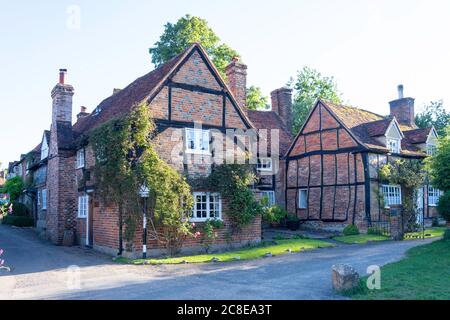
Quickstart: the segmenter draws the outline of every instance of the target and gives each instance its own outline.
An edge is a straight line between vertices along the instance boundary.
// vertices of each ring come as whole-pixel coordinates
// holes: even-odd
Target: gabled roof
[[[267,150],[270,154],[272,142],[271,139],[271,134],[270,130],[275,129],[279,129],[279,153],[282,157],[288,150],[293,138],[289,130],[276,112],[272,111],[264,111],[248,110],[247,115],[250,120],[257,129],[267,129]]]
[[[240,115],[244,118],[248,126],[252,128],[252,124],[241,109],[231,91],[221,77],[217,70],[200,44],[196,43],[185,50],[158,68],[143,76],[137,79],[125,88],[114,94],[101,102],[95,110],[88,116],[80,118],[73,126],[74,134],[78,135],[94,128],[101,124],[130,112],[133,107],[145,101],[149,102],[164,84],[177,69],[194,50],[198,50],[204,58],[219,82],[230,95],[231,99]]]
[[[411,143],[412,144],[417,144],[426,143],[430,134],[433,129],[432,127],[428,128],[423,128],[406,131],[403,132],[405,136]]]
[[[385,144],[378,138],[384,136],[393,123],[398,127],[403,135],[401,153],[406,155],[417,156],[424,156],[425,154],[422,150],[415,145],[421,140],[426,141],[431,128],[423,129],[418,129],[414,126],[399,125],[392,116],[384,116],[365,110],[355,107],[335,104],[328,101],[320,100],[321,103],[330,110],[343,125],[350,130],[360,143],[369,150],[384,152],[389,152]]]

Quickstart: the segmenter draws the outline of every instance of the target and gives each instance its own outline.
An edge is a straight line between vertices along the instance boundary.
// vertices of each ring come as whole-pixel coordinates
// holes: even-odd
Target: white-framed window
[[[186,146],[186,152],[191,153],[206,154],[210,154],[210,131],[206,130],[190,128],[185,128]]]
[[[401,195],[401,187],[398,185],[382,185],[382,192],[384,199],[385,207],[388,208],[392,205],[400,205],[402,204]]]
[[[429,186],[428,189],[428,205],[431,206],[437,206],[439,199],[441,195],[442,194],[440,190],[431,186]]]
[[[400,139],[387,138],[387,147],[390,151],[392,153],[400,153]]]
[[[194,204],[192,216],[191,221],[196,222],[200,222],[205,221],[211,219],[221,219],[222,204],[220,195],[217,193],[201,192],[197,192],[193,194],[194,198]]]
[[[45,210],[47,209],[47,189],[43,189],[42,192],[42,200],[41,198],[42,204],[42,209]]]
[[[88,215],[88,205],[89,197],[88,195],[78,196],[78,218],[86,218]]]
[[[432,156],[434,156],[436,153],[437,147],[435,145],[427,144],[426,151],[427,151],[427,155]]]
[[[262,158],[258,158],[257,169],[260,171],[272,171],[272,158],[266,157]]]
[[[262,197],[264,197],[268,199],[267,207],[271,207],[275,205],[276,204],[275,197],[275,192],[273,191],[261,191]]]
[[[41,191],[38,190],[37,193],[37,202],[38,208],[40,208],[41,202]]]
[[[77,150],[76,161],[77,159],[76,167],[77,169],[84,168],[85,166],[85,152],[84,148]]]
[[[299,209],[306,209],[308,206],[308,190],[306,189],[300,189],[298,195],[298,205]]]

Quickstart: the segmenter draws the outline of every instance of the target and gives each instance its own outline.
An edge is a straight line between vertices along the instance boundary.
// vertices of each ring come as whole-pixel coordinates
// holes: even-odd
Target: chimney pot
[[[65,76],[67,72],[67,69],[59,69],[59,84],[60,84],[64,85],[65,83]]]
[[[88,109],[84,106],[81,106],[80,109],[81,112],[85,113],[87,110]]]
[[[398,95],[399,99],[403,99],[404,97],[404,87],[401,83],[399,86],[398,84]]]

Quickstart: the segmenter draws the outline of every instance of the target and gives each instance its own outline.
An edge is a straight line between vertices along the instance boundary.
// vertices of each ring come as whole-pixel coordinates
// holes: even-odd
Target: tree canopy
[[[262,94],[260,87],[252,86],[247,89],[247,105],[248,109],[255,110],[266,110],[270,109],[270,107],[268,103],[268,98]]]
[[[429,163],[429,168],[433,186],[443,191],[450,191],[450,128],[447,128],[445,133],[447,133],[440,137],[436,154],[430,158]]]
[[[316,70],[309,67],[305,67],[300,71],[299,71],[296,79],[292,81],[294,92],[293,111],[294,121],[293,128],[294,134],[297,134],[307,117],[313,105],[318,98],[328,100],[334,103],[341,103],[341,96],[337,89],[337,86],[333,77],[324,76]]]
[[[214,64],[224,78],[225,76],[225,67],[229,64],[233,57],[239,57],[238,53],[225,43],[221,43],[219,37],[209,26],[207,21],[201,18],[189,15],[185,15],[178,20],[175,24],[169,22],[165,25],[163,33],[160,38],[149,51],[152,57],[152,61],[156,66],[160,66],[184,50],[193,43],[200,43],[211,58]]]
[[[446,111],[444,107],[443,100],[436,101],[432,101],[427,105],[426,105],[424,109],[421,113],[417,114],[415,119],[416,125],[420,128],[425,128],[429,127],[434,126],[439,136],[444,136],[446,133],[446,127],[450,125],[450,113]]]

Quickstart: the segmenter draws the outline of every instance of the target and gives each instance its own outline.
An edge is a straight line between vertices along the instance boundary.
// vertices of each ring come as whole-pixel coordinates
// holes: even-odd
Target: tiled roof
[[[88,116],[80,118],[74,125],[73,129],[76,135],[90,130],[103,123],[127,113],[135,106],[144,101],[149,95],[169,73],[172,69],[185,55],[192,47],[181,53],[160,67],[139,78],[123,89],[102,101],[96,109]]]
[[[293,138],[290,132],[281,119],[277,113],[272,111],[262,111],[248,110],[247,115],[250,120],[257,129],[267,129],[267,149],[270,154],[270,152],[272,143],[270,130],[275,129],[279,129],[279,154],[284,155],[288,150]]]
[[[432,129],[431,127],[429,128],[423,128],[406,131],[403,132],[405,136],[412,144],[416,144],[425,143],[427,140]]]
[[[369,111],[354,107],[334,104],[327,101],[320,101],[328,107],[365,147],[374,151],[389,152],[384,144],[377,139],[385,134],[392,120],[391,116],[383,116]],[[426,155],[422,150],[414,145],[426,141],[431,128],[423,129],[419,129],[415,126],[398,125],[403,133],[405,137],[402,141],[401,153],[406,155],[423,156]]]

